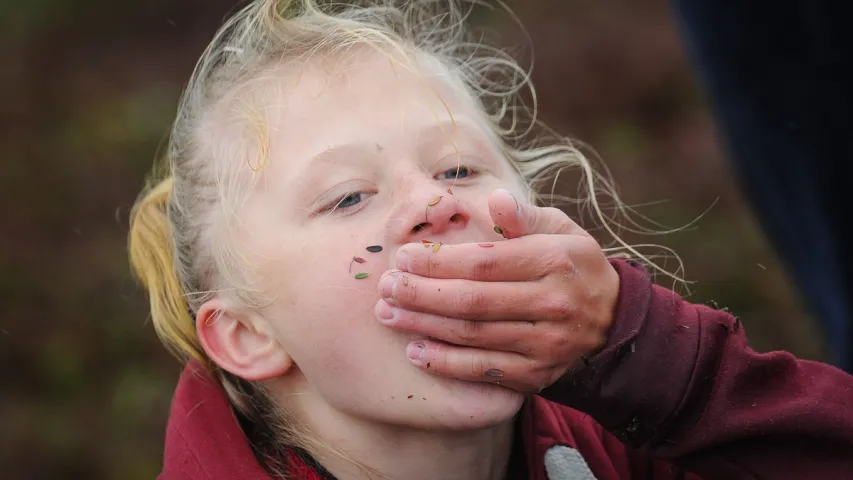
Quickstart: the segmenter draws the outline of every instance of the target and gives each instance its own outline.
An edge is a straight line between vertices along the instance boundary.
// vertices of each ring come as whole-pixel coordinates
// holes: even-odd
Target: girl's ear
[[[221,368],[245,380],[254,381],[263,380],[283,375],[294,365],[292,359],[277,339],[268,322],[257,315],[231,308],[219,299],[212,299],[202,305],[197,314],[196,327],[199,340],[209,358]]]

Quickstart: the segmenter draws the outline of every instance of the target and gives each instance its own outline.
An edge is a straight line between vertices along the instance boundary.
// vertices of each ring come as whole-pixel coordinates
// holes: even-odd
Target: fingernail
[[[515,202],[517,212],[521,212],[521,209],[520,204],[515,196],[515,195],[508,191]]]
[[[389,322],[394,319],[396,311],[397,310],[384,300],[378,300],[376,308],[376,314],[379,319],[383,321],[382,323],[393,323]]]
[[[425,350],[425,344],[420,341],[410,343],[407,347],[407,356],[413,364],[420,366],[423,362],[423,358]]]
[[[515,203],[516,208],[517,212],[521,212],[521,208],[520,204],[517,199],[513,193],[506,189],[499,189],[497,190],[505,192],[511,196]]]
[[[409,256],[407,252],[402,248],[397,251],[396,256],[396,267],[401,270],[405,271],[409,271]]]
[[[393,291],[396,280],[395,276],[391,274],[387,274],[380,280],[379,287],[379,291],[382,298],[391,298],[393,295]]]

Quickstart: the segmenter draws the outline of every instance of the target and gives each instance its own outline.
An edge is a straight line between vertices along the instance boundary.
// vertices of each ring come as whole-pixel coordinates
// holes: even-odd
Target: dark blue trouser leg
[[[853,270],[853,231],[845,224],[853,218],[853,72],[853,28],[846,13],[848,3],[831,0],[783,0],[772,2],[741,0],[674,0],[678,19],[701,78],[710,95],[717,119],[729,148],[740,185],[782,260],[787,264],[807,302],[824,327],[835,364],[849,372],[853,371],[853,284],[849,276]]]

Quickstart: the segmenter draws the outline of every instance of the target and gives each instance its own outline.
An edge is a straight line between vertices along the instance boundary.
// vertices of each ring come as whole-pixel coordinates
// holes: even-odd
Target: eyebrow
[[[420,130],[418,134],[418,143],[422,144],[426,141],[433,141],[437,137],[444,138],[450,136],[472,137],[478,141],[485,141],[487,138],[483,128],[479,126],[468,118],[463,118],[455,121],[449,119],[431,123]]]
[[[374,157],[380,152],[377,142],[353,142],[333,145],[311,157],[297,173],[292,177],[297,183],[297,191],[300,197],[304,194],[305,190],[315,182],[315,177],[319,171],[316,167],[323,164],[335,164],[343,158]],[[466,118],[453,121],[446,119],[436,122],[431,122],[416,131],[418,150],[436,142],[436,139],[459,136],[479,137],[474,140],[478,143],[488,142],[481,128],[477,127],[475,123]]]
[[[432,122],[420,128],[417,133],[418,143],[422,144],[437,137],[445,137],[456,134],[471,134],[484,137],[482,130],[472,122],[466,119],[462,121],[452,121],[448,119],[437,122]],[[374,142],[354,142],[344,144],[334,145],[313,156],[305,165],[312,165],[318,162],[326,162],[331,161],[342,154],[353,155],[351,154],[362,155],[366,154],[373,155],[379,151],[377,145],[382,146]]]
[[[317,177],[321,176],[325,177],[325,169],[317,167],[325,165],[335,165],[342,159],[357,157],[365,157],[377,154],[375,143],[370,151],[370,144],[364,143],[348,143],[329,147],[310,158],[291,178],[298,198],[303,198],[311,187],[319,182]],[[340,165],[346,167],[348,162]]]

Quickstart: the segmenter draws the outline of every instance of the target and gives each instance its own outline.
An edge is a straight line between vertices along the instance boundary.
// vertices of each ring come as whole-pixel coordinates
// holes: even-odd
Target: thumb
[[[562,211],[552,207],[540,207],[526,203],[519,202],[508,190],[498,189],[489,198],[489,209],[492,220],[505,238],[510,239],[535,234],[572,234],[588,236],[588,234]]]

